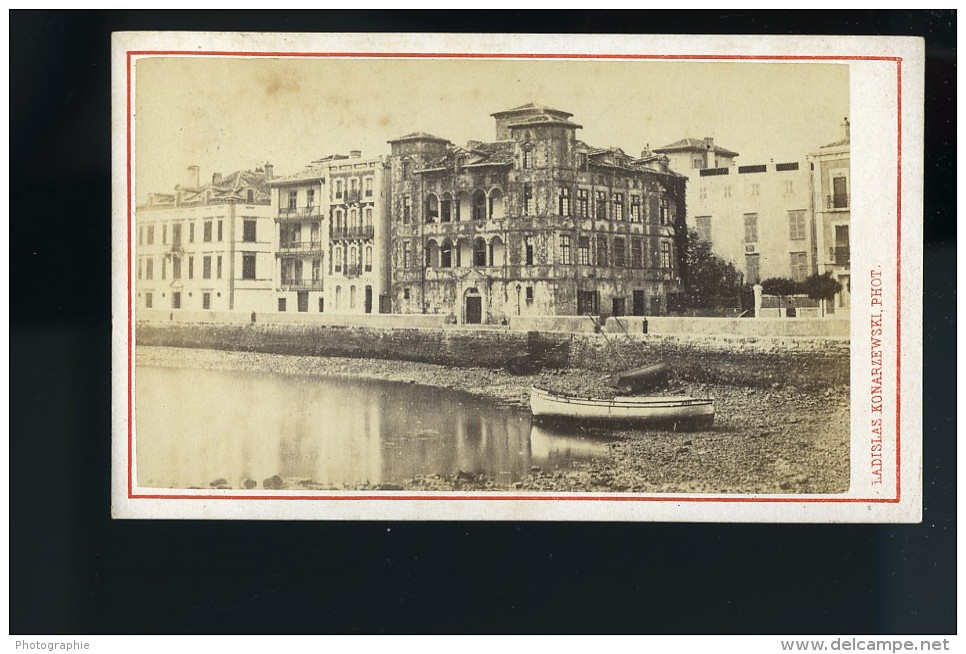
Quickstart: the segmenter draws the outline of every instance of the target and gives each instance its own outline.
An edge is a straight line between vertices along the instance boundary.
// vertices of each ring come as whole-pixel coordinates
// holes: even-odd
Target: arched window
[[[453,202],[452,195],[446,192],[443,197],[441,204],[441,222],[448,223],[452,221],[452,206]]]
[[[334,306],[335,310],[339,310],[341,302],[341,293],[342,291],[341,286],[336,286],[335,291],[335,299]]]
[[[490,190],[488,198],[489,204],[489,218],[498,220],[505,217],[505,212],[504,197],[502,191],[498,188],[494,188]]]
[[[333,226],[333,230],[335,234],[339,235],[344,234],[345,230],[345,223],[344,214],[342,209],[336,209],[334,215]]]
[[[347,263],[347,274],[359,274],[359,257],[358,248],[352,245],[349,249],[349,255]]]
[[[452,268],[452,245],[451,240],[447,239],[443,241],[440,252],[440,268]]]
[[[531,146],[528,145],[523,147],[522,154],[522,169],[529,169],[533,168],[534,154]]]
[[[439,203],[438,198],[433,193],[427,196],[425,204],[425,222],[430,223],[437,222],[439,215]]]
[[[349,230],[356,230],[358,227],[358,213],[357,209],[353,208],[349,210]]]
[[[365,251],[365,259],[364,263],[366,272],[371,272],[372,268],[372,246],[366,246]]]
[[[366,207],[364,214],[364,221],[365,219],[364,226],[367,228],[371,228],[373,225],[372,219],[373,211],[371,207]]]
[[[334,272],[342,272],[343,268],[343,248],[340,246],[336,246],[334,253]],[[338,300],[337,303],[338,306]]]
[[[473,265],[477,267],[486,267],[487,251],[487,246],[485,240],[482,238],[476,238],[473,244]]]
[[[473,204],[472,207],[472,217],[474,221],[482,221],[486,219],[486,195],[481,189],[474,192],[472,199]]]

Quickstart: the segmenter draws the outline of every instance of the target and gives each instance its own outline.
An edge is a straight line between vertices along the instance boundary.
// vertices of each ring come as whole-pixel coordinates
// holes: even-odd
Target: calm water
[[[566,468],[575,461],[608,457],[606,441],[531,425],[529,411],[494,406],[462,393],[401,383],[345,378],[323,378],[261,373],[170,368],[138,367],[136,400],[137,476],[140,486],[168,488],[206,487],[220,477],[236,488],[246,479],[262,480],[277,474],[336,486],[401,482],[419,475],[453,475],[460,471],[486,474],[492,480],[509,485],[527,475],[533,465],[547,471]]]

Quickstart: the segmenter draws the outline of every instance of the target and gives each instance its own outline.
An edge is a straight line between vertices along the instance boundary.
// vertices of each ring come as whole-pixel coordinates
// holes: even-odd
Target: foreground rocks
[[[788,384],[770,375],[747,386],[676,379],[660,394],[681,394],[715,398],[717,414],[714,427],[708,431],[682,432],[623,430],[600,433],[588,429],[587,438],[607,438],[609,458],[572,465],[571,469],[554,471],[532,470],[526,477],[508,485],[468,471],[418,477],[399,484],[364,484],[349,490],[389,492],[396,491],[605,492],[661,493],[839,493],[849,489],[849,388],[841,383],[825,386],[813,378],[806,389]],[[328,358],[156,347],[137,347],[137,365],[186,367],[327,376],[345,375],[438,386],[472,393],[505,405],[527,406],[530,386],[534,384],[572,394],[607,397],[615,392],[604,385],[601,373],[578,369],[552,370],[517,378],[501,370],[482,368],[458,368],[403,361]],[[246,480],[243,488],[278,490],[339,490],[321,480],[274,478],[261,481]],[[736,356],[734,367],[753,366],[753,362]],[[210,481],[210,487],[225,488],[225,479]]]

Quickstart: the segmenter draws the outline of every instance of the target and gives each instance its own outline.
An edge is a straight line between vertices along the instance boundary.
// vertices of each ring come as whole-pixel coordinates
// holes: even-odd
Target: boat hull
[[[604,423],[619,423],[631,425],[642,425],[669,426],[674,429],[689,429],[710,427],[714,419],[714,403],[712,399],[684,397],[637,397],[591,398],[563,395],[533,387],[530,396],[531,412],[536,419],[555,421],[580,421]]]

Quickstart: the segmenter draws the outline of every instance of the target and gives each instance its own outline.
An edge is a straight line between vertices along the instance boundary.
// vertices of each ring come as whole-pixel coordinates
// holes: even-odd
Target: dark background
[[[261,12],[10,11],[10,633],[417,633],[438,632],[789,633],[952,633],[956,632],[955,430],[955,11],[663,13],[557,12]],[[110,32],[146,30],[555,32],[922,35],[927,42],[925,160],[924,352],[924,518],[922,524],[905,526],[471,523],[319,523],[116,521],[110,520],[111,244]]]

